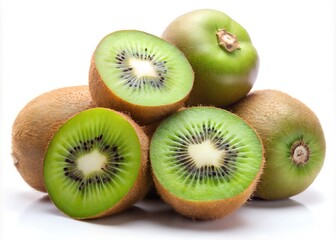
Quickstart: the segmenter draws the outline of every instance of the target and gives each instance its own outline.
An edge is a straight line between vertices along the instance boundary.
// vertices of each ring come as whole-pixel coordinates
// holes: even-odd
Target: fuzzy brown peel
[[[42,94],[32,100],[20,111],[15,120],[12,127],[12,155],[14,164],[24,180],[29,185],[36,190],[44,192],[46,191],[43,178],[43,162],[46,149],[53,135],[62,124],[77,113],[95,106],[91,98],[88,86],[75,86],[56,89]]]

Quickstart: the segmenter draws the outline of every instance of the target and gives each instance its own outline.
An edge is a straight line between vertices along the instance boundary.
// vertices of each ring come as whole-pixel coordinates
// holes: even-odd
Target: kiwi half
[[[67,215],[76,219],[91,219],[114,214],[126,209],[145,196],[148,190],[148,184],[149,178],[147,165],[148,159],[148,148],[149,142],[147,137],[139,126],[127,116],[113,110],[104,108],[94,108],[82,112],[67,121],[56,133],[52,139],[46,153],[44,164],[44,177],[47,191],[51,199],[58,208]]]
[[[98,106],[107,107],[121,111],[129,112],[135,120],[142,124],[146,124],[154,122],[165,117],[171,113],[177,110],[183,105],[191,90],[193,85],[194,75],[191,66],[181,51],[171,44],[160,38],[147,33],[135,30],[123,30],[114,32],[104,37],[100,42],[95,50],[91,62],[89,77],[89,84],[92,97]]]
[[[193,107],[178,112],[164,120],[159,126],[153,135],[150,146],[150,158],[155,186],[161,197],[179,213],[190,218],[204,220],[221,218],[237,209],[245,203],[251,195],[262,171],[263,163],[263,147],[259,138],[254,130],[241,119],[235,115],[225,110],[213,107]]]
[[[290,197],[298,194],[308,188],[317,176],[323,165],[325,154],[326,145],[323,130],[319,121],[315,113],[299,100],[292,97],[287,94],[277,90],[258,90],[250,94],[242,100],[230,107],[230,110],[244,119],[257,131],[261,138],[265,149],[265,165],[264,172],[261,178],[256,191],[255,196],[265,199],[281,199]]]
[[[43,178],[43,161],[48,144],[59,127],[70,118],[81,111],[91,108],[95,106],[90,95],[88,86],[72,86],[57,89],[44,93],[38,96],[25,105],[23,109],[19,112],[12,126],[12,155],[15,166],[25,182],[33,188],[42,192],[46,191]]]

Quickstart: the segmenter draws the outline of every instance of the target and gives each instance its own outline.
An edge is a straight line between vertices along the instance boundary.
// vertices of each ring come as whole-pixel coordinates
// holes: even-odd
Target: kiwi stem
[[[217,36],[218,44],[223,47],[229,52],[232,52],[236,50],[236,49],[240,49],[240,46],[238,42],[237,37],[233,34],[228,32],[224,29],[219,29],[216,34]]]
[[[298,141],[294,143],[291,148],[291,155],[293,162],[297,165],[303,165],[307,163],[309,159],[310,153],[310,151],[307,145],[302,141]]]

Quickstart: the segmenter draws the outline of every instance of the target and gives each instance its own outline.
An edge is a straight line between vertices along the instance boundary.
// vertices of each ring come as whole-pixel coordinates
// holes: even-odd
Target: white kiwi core
[[[95,172],[100,171],[105,165],[106,164],[107,160],[106,156],[101,153],[96,149],[89,153],[82,156],[78,158],[77,166],[79,170],[83,172],[84,175],[88,175]]]
[[[135,58],[131,58],[129,61],[130,66],[132,67],[133,71],[137,77],[137,78],[148,77],[158,77],[158,75],[152,63],[148,61]]]
[[[192,144],[188,146],[188,152],[190,156],[194,161],[194,162],[197,167],[207,166],[211,166],[220,167],[221,165],[222,160],[225,154],[225,151],[216,149],[213,144],[210,140],[206,140],[201,143],[197,144]]]

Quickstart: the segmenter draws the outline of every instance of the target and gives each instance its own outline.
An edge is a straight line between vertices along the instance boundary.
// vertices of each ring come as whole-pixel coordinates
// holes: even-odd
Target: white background
[[[0,239],[5,240],[22,236],[29,239],[158,239],[291,239],[336,239],[336,162],[335,145],[336,141],[335,52],[336,13],[334,0],[290,0],[268,1],[251,0],[243,1],[181,1],[173,0],[165,1],[129,0],[117,1],[80,1],[60,0],[56,1],[20,0],[3,0],[0,4],[0,47],[1,115],[0,132],[1,142],[0,149],[1,205]],[[210,222],[193,222],[174,213],[170,207],[155,201],[142,202],[123,214],[93,221],[77,221],[66,217],[56,209],[42,193],[35,191],[25,184],[13,165],[11,157],[11,126],[17,114],[28,101],[46,91],[65,86],[87,84],[88,71],[91,54],[101,38],[112,31],[123,29],[137,29],[160,36],[165,27],[176,17],[184,13],[199,8],[213,8],[225,12],[245,27],[248,31],[259,53],[261,61],[259,74],[254,89],[272,88],[282,90],[306,103],[318,116],[324,129],[327,143],[327,152],[324,167],[314,183],[304,192],[287,200],[268,202],[252,201],[233,214],[223,219]]]

